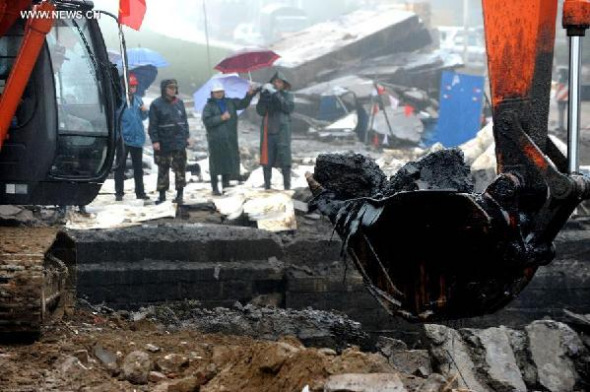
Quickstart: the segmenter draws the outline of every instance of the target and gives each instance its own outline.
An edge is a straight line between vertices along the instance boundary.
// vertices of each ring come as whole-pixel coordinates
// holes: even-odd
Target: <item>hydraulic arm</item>
[[[551,262],[555,255],[553,240],[579,203],[590,196],[590,180],[577,173],[577,130],[579,126],[579,97],[577,90],[579,67],[579,39],[590,23],[589,1],[565,0],[563,24],[572,40],[572,58],[570,92],[570,150],[567,159],[548,138],[548,114],[557,11],[557,0],[483,0],[483,6],[492,101],[498,176],[482,194],[456,189],[401,190],[394,193],[370,192],[371,196],[343,192],[332,184],[326,160],[317,164],[314,175],[308,178],[318,208],[332,220],[352,259],[373,294],[393,314],[399,314],[413,320],[448,319],[475,316],[493,312],[510,302],[531,280],[538,267]],[[415,248],[416,238],[425,246]]]

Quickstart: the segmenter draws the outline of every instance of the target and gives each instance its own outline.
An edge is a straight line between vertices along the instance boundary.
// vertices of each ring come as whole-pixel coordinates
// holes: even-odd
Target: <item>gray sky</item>
[[[202,0],[146,0],[147,8],[146,14],[143,22],[142,29],[148,29],[166,35],[179,38],[189,38],[194,35],[200,34],[197,27],[199,13],[202,8]],[[95,8],[111,12],[116,15],[118,11],[119,0],[94,0]]]

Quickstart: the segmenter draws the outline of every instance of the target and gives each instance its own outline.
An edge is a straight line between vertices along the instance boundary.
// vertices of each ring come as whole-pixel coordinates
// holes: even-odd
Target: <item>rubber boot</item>
[[[271,189],[271,184],[272,168],[267,166],[264,166],[263,168],[264,182],[264,188],[267,190]]]
[[[291,186],[291,168],[289,167],[284,167],[282,170],[284,186],[285,191],[286,190],[290,190]]]
[[[217,176],[213,176],[211,179],[212,193],[214,196],[220,196],[221,194],[218,187],[218,181]]]
[[[172,201],[175,203],[179,205],[182,205],[183,203],[183,188],[179,188],[178,190],[177,188],[177,193],[176,198]]]
[[[166,192],[165,190],[161,190],[160,192],[159,190],[159,196],[158,200],[156,200],[155,204],[160,204],[166,201]]]
[[[222,186],[224,190],[229,187],[230,187],[230,184],[229,175],[222,175]]]

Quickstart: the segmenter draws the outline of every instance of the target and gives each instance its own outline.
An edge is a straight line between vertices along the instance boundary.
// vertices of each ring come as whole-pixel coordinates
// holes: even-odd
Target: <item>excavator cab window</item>
[[[54,74],[58,120],[58,137],[57,152],[51,174],[60,177],[87,178],[92,179],[100,173],[106,162],[109,130],[105,104],[102,99],[103,93],[96,59],[93,55],[91,36],[85,20],[60,20],[47,37],[52,66]]]
[[[117,94],[118,77],[113,76],[113,66],[108,59],[108,55],[97,19],[56,19],[36,62],[9,129],[8,136],[0,152],[0,204],[67,205],[86,205],[95,198],[110,170],[115,149]],[[0,37],[0,92],[2,92],[12,69],[16,66],[18,53],[24,41],[26,20],[17,20],[8,33]]]

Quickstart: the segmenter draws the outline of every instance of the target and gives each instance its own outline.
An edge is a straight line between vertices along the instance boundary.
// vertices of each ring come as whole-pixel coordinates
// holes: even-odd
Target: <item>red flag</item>
[[[136,30],[139,30],[141,26],[146,10],[146,0],[120,0],[119,11],[119,23],[126,25]]]

